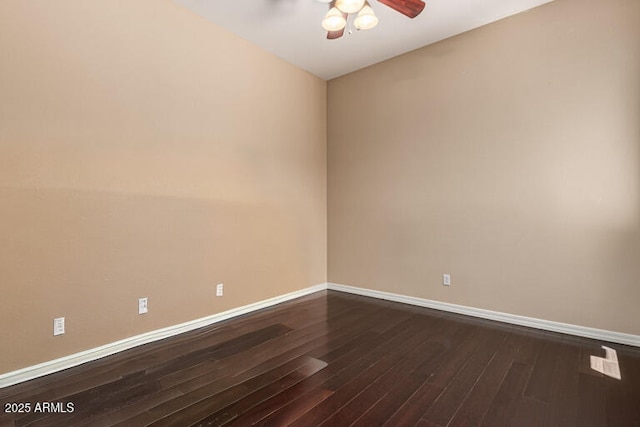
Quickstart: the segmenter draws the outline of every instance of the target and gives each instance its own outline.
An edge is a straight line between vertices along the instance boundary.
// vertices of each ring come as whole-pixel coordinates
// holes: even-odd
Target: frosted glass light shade
[[[332,7],[328,12],[322,22],[322,27],[327,31],[338,31],[342,29],[346,26],[346,20],[340,11],[336,7]]]
[[[354,22],[354,26],[359,30],[365,30],[374,28],[378,24],[379,20],[375,14],[372,8],[367,4],[361,9],[356,18]]]
[[[339,10],[348,14],[357,12],[365,5],[365,0],[337,0],[335,5]]]

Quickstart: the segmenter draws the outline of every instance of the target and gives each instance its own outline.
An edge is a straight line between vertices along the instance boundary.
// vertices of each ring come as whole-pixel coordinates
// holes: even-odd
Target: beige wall
[[[326,82],[286,63],[194,15],[167,0],[111,1],[85,1],[5,0],[0,3],[0,287],[0,374],[128,337],[326,282]],[[66,316],[67,335],[52,337],[52,319]],[[150,312],[142,317],[137,314],[137,298],[148,296]],[[215,298],[215,284],[225,282],[225,297]]]
[[[515,314],[640,335],[638,304],[640,300],[640,2],[633,0],[560,0],[329,82],[328,90],[329,281]],[[452,287],[442,287],[441,273],[452,274]]]
[[[0,374],[326,281],[328,264],[329,281],[639,335],[640,260],[640,4],[633,0],[557,0],[553,3],[329,82],[329,259],[327,264],[326,169],[326,84],[167,1],[6,1],[0,2],[0,309]],[[52,318],[66,316],[67,335],[52,338]],[[137,297],[149,296],[150,313],[137,316]],[[446,288],[440,284],[442,272],[452,274],[453,286]],[[225,282],[225,297],[214,298],[217,282]]]

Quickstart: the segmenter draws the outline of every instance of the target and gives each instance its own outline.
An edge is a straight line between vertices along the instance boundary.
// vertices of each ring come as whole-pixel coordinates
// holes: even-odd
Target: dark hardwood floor
[[[640,426],[640,349],[541,331],[330,291],[321,292],[265,310],[140,347],[81,366],[0,390],[0,426],[252,426],[491,426]],[[603,343],[617,350],[623,379],[612,379],[590,369],[590,355],[604,356]],[[62,413],[33,412],[35,403],[73,404],[73,411]],[[4,413],[6,402],[31,402],[32,412],[23,414]]]

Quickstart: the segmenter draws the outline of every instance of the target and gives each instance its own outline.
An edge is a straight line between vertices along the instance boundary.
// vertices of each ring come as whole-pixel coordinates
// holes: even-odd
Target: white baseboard
[[[268,307],[326,289],[429,308],[518,325],[610,342],[640,347],[640,336],[568,324],[470,307],[380,291],[332,283],[325,283],[226,311],[213,315],[139,335],[50,361],[0,375],[0,389],[9,386],[76,366],[114,354],[128,349],[193,330]]]
[[[0,388],[2,388],[56,372],[98,359],[138,346],[173,336],[265,308],[293,299],[326,289],[327,285],[325,283],[258,302],[233,309],[213,315],[172,326],[142,334],[64,357],[0,375]]]
[[[476,308],[391,293],[331,283],[327,283],[327,289],[397,302],[424,307],[497,321],[534,328],[604,341],[640,347],[640,336],[569,324],[522,316]]]

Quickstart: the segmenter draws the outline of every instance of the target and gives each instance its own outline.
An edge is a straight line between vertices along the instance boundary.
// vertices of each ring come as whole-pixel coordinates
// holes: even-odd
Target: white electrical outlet
[[[449,274],[443,274],[443,285],[446,286],[450,286],[451,284],[451,278]]]
[[[216,296],[219,297],[223,296],[224,289],[222,288],[224,287],[223,283],[221,283],[217,285],[216,290]]]
[[[139,299],[139,303],[138,310],[139,314],[144,314],[148,312],[148,298],[144,297]]]
[[[56,336],[61,335],[65,333],[65,319],[66,318],[63,317],[59,318],[55,318],[53,324],[53,335]]]

